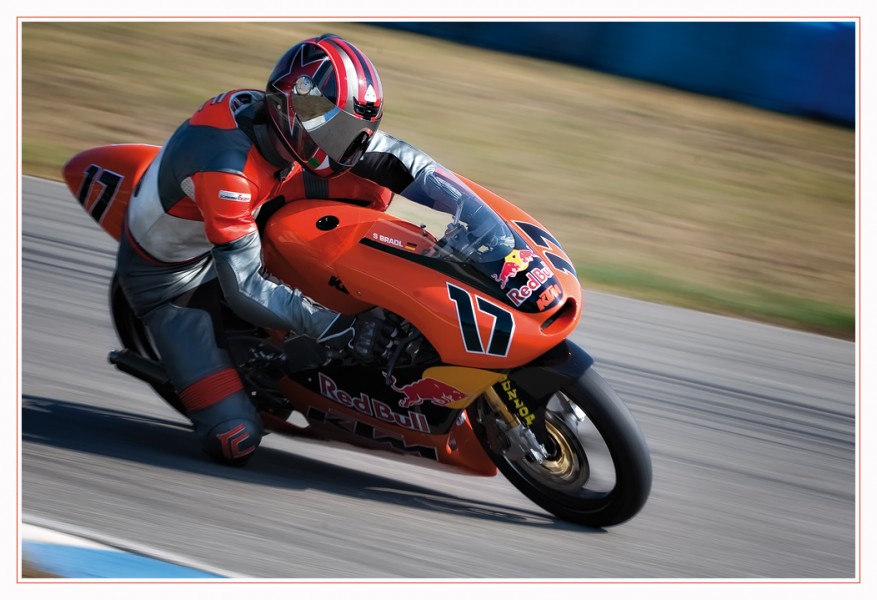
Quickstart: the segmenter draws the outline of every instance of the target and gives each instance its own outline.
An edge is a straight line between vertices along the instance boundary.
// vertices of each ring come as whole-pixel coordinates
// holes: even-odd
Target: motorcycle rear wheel
[[[492,412],[485,398],[481,398],[469,408],[471,421],[478,437],[490,458],[507,479],[530,500],[559,518],[582,525],[597,528],[620,524],[637,514],[646,502],[651,488],[652,472],[650,453],[643,435],[630,412],[610,386],[592,367],[579,378],[557,391],[548,403],[545,418],[547,460],[532,462],[526,458],[514,458],[515,453],[505,454],[500,446],[509,444],[503,434],[499,416]]]

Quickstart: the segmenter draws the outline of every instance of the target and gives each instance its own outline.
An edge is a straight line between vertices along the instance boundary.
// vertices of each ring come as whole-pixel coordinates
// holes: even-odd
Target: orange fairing
[[[63,177],[68,187],[89,215],[116,240],[120,240],[125,213],[133,191],[137,183],[160,150],[158,146],[142,144],[120,144],[97,147],[81,152],[69,160],[63,169]]]
[[[328,376],[320,373],[320,394],[287,378],[282,379],[280,385],[284,394],[302,414],[308,415],[308,427],[300,428],[268,418],[265,424],[273,430],[316,438],[325,438],[361,446],[427,458],[443,464],[461,468],[474,475],[495,476],[498,470],[482,448],[465,411],[461,411],[447,433],[432,433],[425,416],[417,410],[401,411],[394,405],[361,392],[349,393]],[[363,424],[370,433],[365,437],[361,434]]]
[[[565,339],[574,329],[581,311],[581,287],[564,253],[542,227],[528,215],[485,190],[477,188],[486,203],[508,220],[541,260],[541,270],[556,277],[549,286],[535,268],[512,280],[505,289],[488,275],[475,275],[462,263],[444,262],[431,258],[441,233],[398,216],[348,204],[318,200],[306,200],[290,203],[271,217],[263,241],[266,265],[270,272],[330,308],[352,315],[377,305],[400,315],[417,327],[438,351],[444,363],[491,369],[509,368],[526,364]],[[532,292],[550,300],[543,311],[516,306],[512,295]]]
[[[553,272],[560,282],[565,296],[576,304],[575,321],[579,318],[581,309],[582,295],[581,285],[571,260],[565,253],[557,240],[535,219],[515,205],[480,185],[464,178],[460,177],[472,190],[479,194],[482,200],[511,223],[513,227],[532,243],[535,249],[551,267]]]

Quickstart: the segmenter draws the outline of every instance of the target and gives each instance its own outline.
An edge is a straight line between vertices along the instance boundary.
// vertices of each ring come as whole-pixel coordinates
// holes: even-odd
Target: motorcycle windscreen
[[[453,174],[440,168],[424,170],[392,203],[388,212],[420,225],[422,232],[416,248],[406,241],[406,249],[416,252],[419,256],[445,265],[445,271],[524,312],[543,312],[556,306],[563,296],[562,289],[549,265],[489,206]]]

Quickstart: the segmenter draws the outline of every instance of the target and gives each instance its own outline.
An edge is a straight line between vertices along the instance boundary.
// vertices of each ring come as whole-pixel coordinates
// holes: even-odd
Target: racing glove
[[[396,326],[391,320],[380,317],[373,313],[362,313],[356,316],[350,316],[338,314],[322,334],[317,338],[317,342],[332,350],[340,352],[346,349],[359,361],[365,363],[376,363],[389,357],[392,343],[397,332]]]

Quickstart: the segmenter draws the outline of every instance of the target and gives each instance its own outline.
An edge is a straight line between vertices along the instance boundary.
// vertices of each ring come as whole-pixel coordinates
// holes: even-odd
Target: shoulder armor
[[[250,105],[263,99],[264,93],[257,90],[243,89],[224,92],[212,98],[204,103],[189,120],[190,124],[198,126],[209,126],[221,129],[232,129],[237,127],[236,115]]]

